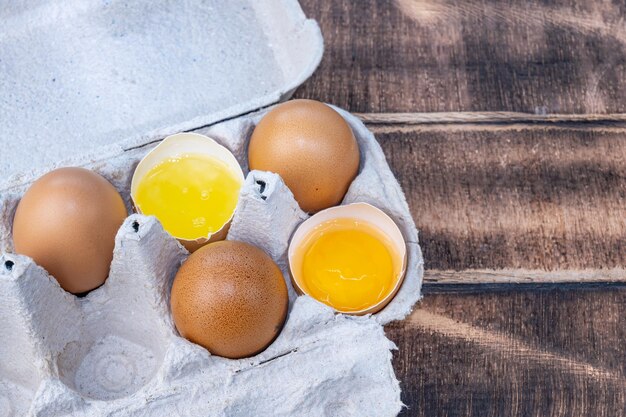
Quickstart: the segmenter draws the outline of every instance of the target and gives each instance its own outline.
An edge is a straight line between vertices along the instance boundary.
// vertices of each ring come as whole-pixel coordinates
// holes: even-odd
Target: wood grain
[[[616,417],[626,415],[626,290],[572,291],[554,289],[547,291],[517,291],[489,293],[428,295],[407,320],[387,326],[386,333],[399,346],[394,358],[394,365],[403,389],[403,401],[409,406],[401,415],[410,416],[596,416]]]
[[[567,270],[621,268],[626,267],[626,131],[620,128],[545,126],[395,126],[372,127],[405,193],[419,232],[426,268],[442,270],[492,269]]]
[[[469,0],[458,2],[451,0],[383,0],[361,1],[339,0],[301,0],[306,15],[320,22],[326,48],[322,64],[311,80],[297,92],[297,96],[321,99],[356,112],[437,112],[460,111],[508,111],[544,114],[559,113],[626,113],[626,41],[626,6],[622,2],[574,0]]]
[[[626,131],[619,125],[586,124],[582,125],[375,125],[371,126],[405,192],[420,234],[420,240],[426,264],[424,300],[407,320],[386,327],[387,335],[399,346],[393,364],[403,388],[403,400],[408,406],[403,416],[626,416],[626,219]],[[621,281],[622,285],[610,286],[606,281]],[[580,280],[595,284],[586,287]]]
[[[404,416],[573,416],[626,417],[626,92],[626,3],[613,1],[589,2],[582,0],[398,0],[392,1],[300,0],[306,13],[319,21],[325,38],[326,52],[319,70],[294,95],[330,102],[362,115],[374,132],[404,190],[419,231],[426,267],[423,299],[409,319],[386,326],[387,335],[398,345],[393,364],[403,390]]]

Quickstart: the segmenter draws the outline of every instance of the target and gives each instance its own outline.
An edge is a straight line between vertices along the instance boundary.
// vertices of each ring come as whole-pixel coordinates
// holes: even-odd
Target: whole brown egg
[[[342,200],[358,171],[360,158],[359,147],[350,127],[340,114],[325,104],[317,101],[300,99],[286,102],[277,106],[265,115],[254,130],[249,143],[248,155],[250,169],[269,171],[279,174],[293,193],[296,200],[304,211],[315,212],[339,204]]]
[[[209,244],[192,253],[177,272],[171,291],[171,306],[174,322],[181,336],[204,347],[213,354],[229,358],[239,358],[251,356],[263,350],[273,341],[280,331],[286,318],[288,303],[287,288],[280,269],[267,254],[257,247],[243,242],[233,241],[222,241]]]
[[[74,167],[67,167],[52,171],[35,181],[24,195],[18,205],[13,222],[13,240],[16,253],[29,256],[52,275],[66,291],[73,293],[83,293],[102,285],[108,276],[113,254],[116,233],[127,215],[127,210],[119,193],[107,180],[90,170]]]

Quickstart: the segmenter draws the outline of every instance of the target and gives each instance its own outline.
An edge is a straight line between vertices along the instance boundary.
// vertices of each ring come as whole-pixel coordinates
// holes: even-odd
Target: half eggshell
[[[303,258],[297,255],[297,251],[304,243],[309,235],[319,225],[333,219],[346,218],[362,221],[377,229],[388,238],[391,245],[391,253],[401,264],[400,271],[395,278],[394,286],[388,295],[378,303],[362,310],[346,312],[335,309],[339,313],[358,315],[372,314],[381,310],[393,299],[403,282],[407,264],[407,252],[405,240],[398,226],[385,212],[369,204],[360,202],[330,208],[320,211],[302,223],[296,230],[291,239],[288,251],[288,256],[291,279],[294,287],[299,294],[308,294],[300,274]]]
[[[227,164],[243,185],[244,177],[242,169],[232,152],[212,138],[196,133],[179,133],[167,137],[145,156],[139,163],[134,172],[131,183],[131,197],[135,211],[141,214],[139,207],[135,201],[135,196],[140,182],[150,171],[153,167],[170,158],[174,158],[189,154],[197,154],[204,155],[218,159]],[[225,239],[235,211],[234,209],[230,218],[219,230],[207,236],[201,236],[194,240],[183,239],[174,236],[188,251],[193,252],[208,243]]]

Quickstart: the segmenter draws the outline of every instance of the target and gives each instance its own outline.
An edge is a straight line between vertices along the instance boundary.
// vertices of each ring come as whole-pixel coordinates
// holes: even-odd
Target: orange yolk
[[[300,249],[302,282],[306,292],[314,298],[342,312],[355,312],[369,308],[384,300],[393,291],[401,266],[398,258],[391,249],[391,244],[386,236],[374,226],[361,221],[345,218],[341,218],[328,221],[319,225],[306,236]]]

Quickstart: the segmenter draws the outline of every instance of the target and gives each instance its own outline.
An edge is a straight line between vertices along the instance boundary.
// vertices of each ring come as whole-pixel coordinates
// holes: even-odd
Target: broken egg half
[[[197,133],[181,133],[167,137],[141,160],[134,172],[131,184],[131,197],[137,212],[146,215],[153,215],[159,220],[166,231],[176,238],[192,253],[206,243],[225,239],[227,232],[238,202],[239,192],[244,180],[243,172],[237,160],[229,150],[211,138]]]
[[[300,294],[305,294],[331,307],[340,313],[359,315],[376,313],[386,306],[396,294],[402,283],[406,269],[407,257],[406,245],[402,233],[394,221],[381,210],[367,203],[354,203],[330,208],[319,212],[302,223],[294,233],[289,246],[288,257],[293,285]]]

